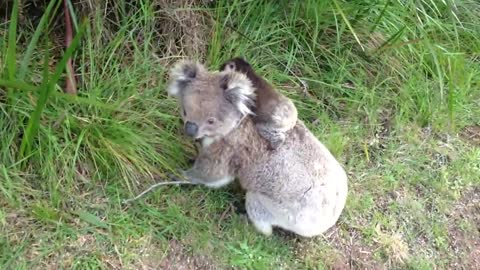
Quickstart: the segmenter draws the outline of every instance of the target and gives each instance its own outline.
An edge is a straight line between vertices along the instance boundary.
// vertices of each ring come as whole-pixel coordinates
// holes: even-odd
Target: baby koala
[[[285,132],[284,142],[274,151],[269,150],[269,143],[259,133],[252,116],[255,103],[255,91],[251,81],[244,74],[229,70],[218,72],[209,72],[200,64],[189,61],[182,61],[175,66],[171,73],[171,81],[168,87],[168,95],[175,96],[180,106],[185,132],[190,138],[202,141],[202,146],[193,166],[186,171],[182,171],[182,175],[187,181],[213,188],[218,188],[226,185],[238,178],[240,184],[245,193],[245,208],[249,219],[258,231],[266,235],[271,235],[273,227],[279,227],[305,237],[312,237],[323,233],[336,223],[344,208],[348,190],[346,173],[340,164],[324,145],[318,140],[300,120],[289,130]]]
[[[240,57],[236,57],[229,60],[222,64],[219,71],[236,71],[245,74],[252,83],[256,93],[256,102],[253,110],[254,114],[253,120],[260,135],[268,141],[272,149],[276,149],[285,141],[285,133],[296,125],[298,115],[296,107],[292,101],[278,92],[264,79],[256,73],[248,62]]]

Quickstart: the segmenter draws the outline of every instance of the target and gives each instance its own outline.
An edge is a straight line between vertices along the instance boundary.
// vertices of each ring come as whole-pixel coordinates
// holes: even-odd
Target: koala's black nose
[[[194,123],[190,122],[186,122],[185,127],[185,133],[189,136],[193,137],[197,134],[198,130],[198,126]]]

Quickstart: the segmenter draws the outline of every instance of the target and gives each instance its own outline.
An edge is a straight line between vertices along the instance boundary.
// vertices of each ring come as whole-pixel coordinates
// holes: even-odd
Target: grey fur
[[[251,82],[256,91],[256,101],[254,110],[255,114],[253,119],[261,136],[268,140],[272,149],[276,149],[285,141],[285,133],[295,126],[298,116],[297,110],[293,102],[279,92],[268,82],[254,71],[251,65],[243,57],[237,57],[229,60],[220,66],[220,71],[236,71],[246,75]]]
[[[285,132],[284,142],[274,151],[269,151],[269,142],[259,134],[251,114],[245,115],[239,112],[238,104],[225,101],[225,97],[216,82],[224,73],[202,71],[187,85],[176,93],[183,109],[203,115],[194,119],[200,123],[209,115],[217,115],[220,111],[227,116],[217,127],[221,131],[197,138],[204,142],[192,168],[182,173],[188,181],[216,188],[227,185],[237,177],[242,187],[246,192],[246,208],[248,216],[256,228],[265,235],[271,235],[274,225],[306,237],[313,237],[324,232],[336,223],[345,206],[348,189],[346,172],[329,151],[308,129],[299,119],[293,128]],[[245,93],[253,93],[251,86],[243,81],[243,77],[232,76],[229,83],[245,89],[239,90],[248,101],[255,97]],[[203,101],[209,100],[222,104],[217,107]],[[181,102],[192,98],[199,99],[199,102]],[[176,84],[176,79],[173,75],[171,84]]]

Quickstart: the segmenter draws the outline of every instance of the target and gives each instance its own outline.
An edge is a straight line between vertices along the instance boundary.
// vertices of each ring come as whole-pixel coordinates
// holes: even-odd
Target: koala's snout
[[[197,134],[198,130],[198,125],[194,123],[188,121],[185,125],[185,132],[188,136],[193,137]]]

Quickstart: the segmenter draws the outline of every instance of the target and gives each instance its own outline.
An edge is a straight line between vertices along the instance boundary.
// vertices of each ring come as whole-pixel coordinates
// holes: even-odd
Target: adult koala
[[[181,173],[189,181],[215,188],[226,185],[238,177],[242,188],[246,190],[246,210],[249,218],[257,229],[265,235],[271,235],[273,226],[277,226],[305,237],[313,237],[324,232],[336,223],[345,205],[347,194],[347,179],[345,171],[329,151],[307,128],[302,121],[298,120],[296,125],[287,132],[284,143],[274,151],[270,150],[267,141],[259,135],[251,116],[251,109],[255,104],[255,89],[245,75],[234,71],[210,72],[201,64],[191,61],[180,61],[171,71],[171,81],[168,87],[168,93],[177,98],[182,110],[185,132],[188,136],[201,141],[202,146],[192,168]]]

